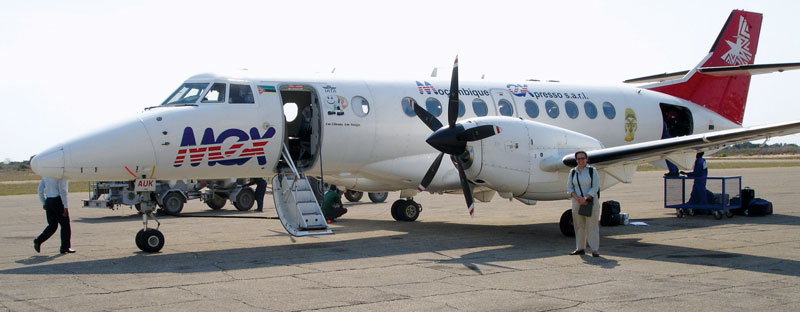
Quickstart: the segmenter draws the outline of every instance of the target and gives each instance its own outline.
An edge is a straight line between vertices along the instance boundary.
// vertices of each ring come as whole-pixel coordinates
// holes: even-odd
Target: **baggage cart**
[[[740,201],[732,203],[730,199],[737,196],[741,199],[741,176],[727,177],[706,177],[706,192],[700,196],[705,196],[705,202],[697,196],[693,199],[691,195],[695,178],[693,177],[675,176],[664,176],[664,208],[676,209],[676,216],[680,218],[687,214],[692,216],[699,213],[712,214],[718,221],[724,215],[730,218],[734,214],[729,210],[743,207]]]

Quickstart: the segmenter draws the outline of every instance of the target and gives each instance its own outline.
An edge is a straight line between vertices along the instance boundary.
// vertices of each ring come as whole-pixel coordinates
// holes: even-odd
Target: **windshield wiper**
[[[154,108],[169,107],[189,106],[199,106],[196,104],[189,103],[185,103],[183,104],[174,104],[160,105],[148,107],[147,106],[144,110],[146,111]]]

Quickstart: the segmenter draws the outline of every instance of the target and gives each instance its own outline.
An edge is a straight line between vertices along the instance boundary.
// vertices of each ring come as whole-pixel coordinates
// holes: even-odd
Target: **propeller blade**
[[[458,157],[452,156],[451,155],[451,159],[459,172],[460,180],[462,188],[465,198],[469,213],[470,213],[470,217],[474,217],[474,201],[472,193],[469,185],[469,181],[466,178],[465,173],[463,169],[463,165]]]
[[[421,192],[425,190],[430,184],[432,180],[437,172],[442,160],[444,153],[440,153],[433,163],[431,165],[428,170],[426,174],[423,178],[418,187],[418,191]]]
[[[449,97],[448,108],[448,125],[452,128],[455,124],[458,117],[459,104],[458,89],[459,91],[458,76],[458,57],[456,56],[453,68],[451,79],[450,93]]]
[[[414,103],[414,110],[417,115],[425,124],[427,126],[433,131],[435,131],[443,127],[443,125],[437,118],[421,107],[416,103]]]
[[[459,134],[458,139],[461,141],[475,141],[484,139],[492,136],[499,133],[499,128],[492,125],[483,125],[472,128],[466,130]]]

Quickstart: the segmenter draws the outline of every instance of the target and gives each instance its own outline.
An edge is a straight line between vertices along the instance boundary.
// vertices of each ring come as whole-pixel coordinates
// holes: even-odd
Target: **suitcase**
[[[620,224],[620,217],[619,215],[621,211],[619,202],[613,200],[609,200],[602,203],[602,211],[600,221],[601,226],[611,226]]]
[[[755,198],[755,190],[749,187],[746,187],[741,190],[741,197],[743,208],[745,208],[746,209],[748,204]]]
[[[742,198],[739,196],[734,196],[730,201],[730,205],[733,206],[741,205],[741,207],[740,208],[730,209],[731,212],[735,215],[745,215],[745,211],[746,209],[742,203]]]
[[[764,216],[773,213],[773,208],[772,203],[766,200],[760,198],[756,198],[749,202],[746,212],[748,216]]]

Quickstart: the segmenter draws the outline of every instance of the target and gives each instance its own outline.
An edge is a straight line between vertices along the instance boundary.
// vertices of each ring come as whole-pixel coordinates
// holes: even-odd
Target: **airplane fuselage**
[[[218,179],[271,176],[278,172],[283,143],[291,149],[294,143],[293,158],[306,158],[299,166],[311,176],[323,176],[326,181],[344,188],[366,191],[390,191],[415,189],[429,164],[438,153],[424,141],[432,132],[413,114],[413,100],[446,123],[449,81],[435,78],[403,81],[372,81],[339,79],[334,76],[321,78],[246,78],[201,74],[188,79],[184,85],[204,87],[193,97],[185,97],[179,102],[150,108],[132,120],[91,135],[64,143],[42,153],[54,175],[63,169],[63,177],[74,180],[102,180],[123,181],[137,178],[172,179]],[[491,119],[500,129],[500,135],[468,144],[472,165],[466,171],[471,182],[518,197],[544,200],[565,198],[566,169],[551,166],[566,153],[658,140],[663,136],[665,107],[680,109],[684,115],[683,135],[739,127],[734,123],[703,107],[675,97],[643,89],[624,86],[594,86],[532,81],[516,82],[462,81],[458,91],[462,105],[459,121],[474,119],[476,125]],[[460,189],[458,175],[451,162],[446,162],[427,190],[434,192]],[[226,97],[244,86],[252,90],[252,103]],[[603,175],[602,189],[623,180]],[[216,101],[208,101],[208,94],[215,88],[224,94]],[[304,120],[300,109],[310,107],[311,117]],[[310,133],[302,133],[303,122],[312,124]]]

